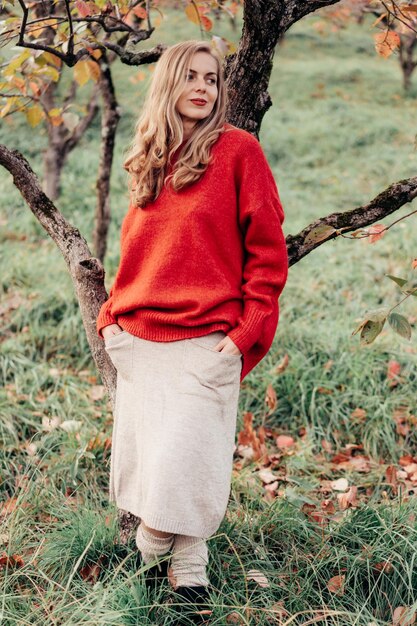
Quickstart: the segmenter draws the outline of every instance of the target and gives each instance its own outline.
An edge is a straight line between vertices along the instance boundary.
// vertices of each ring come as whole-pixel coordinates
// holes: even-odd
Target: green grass
[[[416,455],[415,337],[408,343],[387,328],[369,348],[360,347],[358,337],[350,335],[368,309],[398,302],[401,295],[385,274],[405,276],[415,255],[414,218],[396,225],[376,244],[350,239],[332,240],[292,267],[281,301],[281,320],[270,353],[243,382],[240,398],[238,431],[242,429],[244,413],[252,412],[255,426],[263,424],[274,434],[288,434],[295,438],[295,448],[277,451],[272,435],[267,440],[268,452],[277,454],[273,470],[279,477],[276,499],[268,499],[255,462],[236,464],[228,512],[217,534],[209,540],[213,624],[225,625],[227,616],[241,624],[305,623],[310,620],[336,624],[392,624],[395,608],[417,611],[416,579],[417,513],[412,482],[401,479],[397,489],[387,477],[387,466],[398,468],[401,457]],[[1,624],[14,624],[167,625],[172,608],[166,604],[167,586],[148,596],[143,583],[144,570],[133,542],[123,547],[117,540],[116,510],[109,505],[107,493],[112,415],[90,356],[70,278],[58,252],[24,204],[7,173],[3,172],[0,202],[1,321],[0,458],[0,510]],[[318,217],[365,204],[392,182],[415,174],[415,87],[405,97],[396,58],[381,59],[374,53],[370,22],[321,36],[314,27],[316,15],[294,26],[277,51],[270,87],[273,105],[264,118],[260,138],[276,177],[286,215],[285,232],[293,234]],[[118,231],[127,207],[126,180],[120,163],[149,80],[134,84],[129,79],[137,70],[118,64],[115,78],[122,114],[116,145],[111,197],[113,215],[106,264],[108,288],[118,264]],[[100,127],[97,119],[70,158],[63,176],[63,193],[57,205],[91,243]],[[46,139],[43,129],[36,130],[36,142],[19,117],[2,120],[2,142],[23,152],[39,175],[42,169],[41,155]],[[152,42],[200,38],[199,30],[170,10]],[[329,482],[344,476],[357,490],[357,506],[344,510]],[[390,360],[401,364],[400,380],[394,386],[386,376]],[[258,569],[268,578],[268,588],[245,578],[250,569]],[[278,404],[268,412],[264,404],[268,384],[277,392]],[[415,299],[400,307],[415,328]],[[237,36],[225,21],[215,33],[236,41]],[[366,471],[349,461],[343,466],[335,453],[352,460],[366,457]],[[281,374],[276,367],[287,353],[290,364]],[[329,590],[329,580],[340,575],[340,589]],[[405,416],[402,432],[394,419],[400,410]],[[387,220],[387,224],[410,211],[409,205]],[[97,576],[93,581],[85,575],[95,563]],[[313,514],[327,510],[322,524]],[[4,554],[22,559],[5,564]],[[363,418],[355,416],[355,408],[365,411]]]

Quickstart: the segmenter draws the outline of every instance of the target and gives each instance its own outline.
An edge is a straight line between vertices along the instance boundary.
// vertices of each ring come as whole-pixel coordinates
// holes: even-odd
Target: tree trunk
[[[110,221],[110,178],[113,159],[116,131],[120,116],[120,110],[117,101],[108,60],[105,55],[103,59],[104,63],[100,63],[100,77],[99,84],[102,96],[103,104],[101,131],[101,141],[99,171],[96,185],[97,191],[97,200],[95,216],[95,223],[93,237],[93,245],[95,256],[103,263],[107,248],[107,240]]]

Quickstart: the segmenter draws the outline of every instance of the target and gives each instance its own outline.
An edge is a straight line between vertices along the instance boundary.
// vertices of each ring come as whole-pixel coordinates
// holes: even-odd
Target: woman
[[[240,382],[266,354],[274,338],[278,321],[278,298],[286,281],[288,269],[287,251],[281,225],[284,217],[275,181],[259,142],[249,133],[225,122],[226,93],[221,60],[207,41],[187,41],[169,47],[159,59],[124,167],[129,172],[130,206],[122,224],[120,264],[108,300],[102,305],[96,327],[117,370],[117,386],[110,473],[110,500],[141,519],[135,540],[146,564],[171,551],[170,585],[184,597],[195,601],[207,597],[209,582],[207,575],[208,551],[206,540],[217,531],[225,513],[229,495]]]

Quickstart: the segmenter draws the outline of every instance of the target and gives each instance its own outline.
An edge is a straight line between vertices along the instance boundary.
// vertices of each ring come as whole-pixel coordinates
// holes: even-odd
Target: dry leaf
[[[255,581],[259,586],[264,587],[269,587],[270,585],[268,580],[264,574],[258,570],[252,569],[247,572],[247,574],[246,579]]]
[[[273,412],[276,409],[277,405],[277,396],[275,391],[272,385],[270,384],[269,384],[266,391],[265,402],[269,409],[269,412]]]
[[[347,479],[345,478],[339,478],[339,479],[332,481],[331,482],[331,488],[336,491],[345,491],[349,488],[349,484]]]
[[[105,389],[104,385],[96,385],[91,387],[90,392],[90,398],[94,401],[98,401],[102,399],[105,395]]]
[[[265,468],[258,470],[258,475],[263,483],[270,483],[276,481],[276,477],[272,472],[270,469]]]
[[[393,626],[411,626],[415,623],[416,617],[416,611],[410,612],[409,607],[400,606],[395,608],[393,612]]]
[[[344,591],[344,589],[345,575],[338,575],[333,577],[328,581],[327,586],[328,590],[332,593],[339,595],[343,595]]]
[[[276,444],[278,448],[287,448],[293,446],[295,443],[293,437],[285,435],[279,435],[276,439]]]
[[[287,353],[286,353],[281,360],[277,366],[276,365],[275,372],[276,374],[280,374],[284,372],[288,366],[289,364],[289,357]]]
[[[344,510],[350,507],[354,508],[354,507],[358,506],[357,495],[357,487],[352,485],[346,493],[337,494],[337,498],[341,509]]]

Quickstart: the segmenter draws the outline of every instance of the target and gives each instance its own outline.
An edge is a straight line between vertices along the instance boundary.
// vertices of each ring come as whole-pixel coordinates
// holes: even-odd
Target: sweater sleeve
[[[109,293],[109,297],[102,305],[97,318],[96,324],[96,328],[99,336],[103,338],[101,331],[104,327],[108,325],[117,323],[117,319],[113,316],[111,311],[112,303],[113,288],[111,288]]]
[[[236,325],[228,334],[243,355],[255,344],[262,333],[265,321],[272,315],[278,319],[278,299],[285,285],[288,273],[288,259],[286,243],[282,228],[284,214],[274,177],[262,148],[256,138],[248,133],[248,143],[240,159],[237,171],[237,180],[239,211],[239,223],[243,234],[245,255],[244,260],[242,289],[243,299],[243,311]]]

